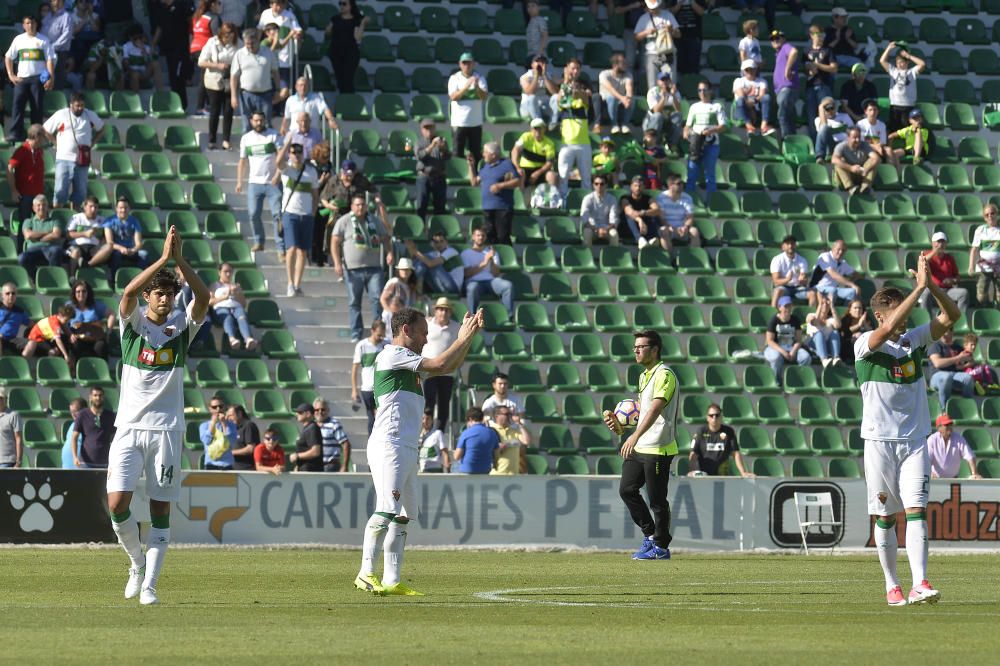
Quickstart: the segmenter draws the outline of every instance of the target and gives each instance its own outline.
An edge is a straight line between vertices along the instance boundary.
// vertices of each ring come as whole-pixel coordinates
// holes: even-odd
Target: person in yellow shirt
[[[531,437],[518,415],[512,416],[510,408],[504,405],[497,407],[491,420],[490,425],[497,433],[500,439],[499,453],[494,468],[490,473],[494,475],[513,475],[523,473],[526,469],[526,453],[525,448],[531,444]]]
[[[599,153],[593,157],[593,164],[592,173],[593,177],[602,176],[606,177],[612,184],[617,183],[617,172],[619,166],[615,152],[615,142],[609,137],[604,137],[601,141]]]

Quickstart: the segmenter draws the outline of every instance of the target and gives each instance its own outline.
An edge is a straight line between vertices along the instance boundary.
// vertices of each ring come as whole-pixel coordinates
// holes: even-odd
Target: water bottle
[[[408,138],[405,140],[404,147],[404,152],[409,153],[411,153],[413,149],[412,141]]]

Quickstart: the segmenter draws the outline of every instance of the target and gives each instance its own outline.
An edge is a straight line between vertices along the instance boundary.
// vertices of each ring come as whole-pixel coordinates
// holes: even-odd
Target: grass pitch
[[[939,605],[891,609],[885,606],[881,573],[874,553],[844,557],[675,555],[672,561],[633,562],[623,553],[407,552],[404,581],[428,595],[420,598],[375,598],[352,588],[359,552],[308,550],[170,550],[159,586],[162,606],[145,608],[122,598],[127,569],[125,554],[113,549],[0,549],[0,622],[6,639],[1,658],[5,663],[280,663],[292,666],[315,663],[362,664],[610,664],[687,663],[710,664],[917,664],[942,661],[964,664],[996,664],[1000,641],[996,627],[1000,619],[999,556],[931,556],[930,579],[944,594]],[[899,565],[905,588],[910,575],[904,558]]]

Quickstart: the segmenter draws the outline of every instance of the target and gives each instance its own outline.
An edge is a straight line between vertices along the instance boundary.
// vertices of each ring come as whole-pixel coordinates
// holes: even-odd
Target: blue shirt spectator
[[[235,424],[225,418],[225,403],[218,398],[213,398],[210,402],[210,407],[213,415],[211,419],[201,424],[199,428],[199,435],[205,451],[204,460],[205,469],[233,469],[234,463],[233,450],[237,441],[237,428]],[[220,453],[213,444],[213,440],[217,431],[213,427],[213,423],[224,429],[224,435],[227,440],[224,444],[225,448]]]
[[[124,220],[114,215],[106,219],[103,225],[105,229],[110,229],[112,233],[114,243],[130,249],[135,246],[135,234],[143,232],[141,226],[135,217],[130,215]]]
[[[65,304],[74,307],[75,315],[70,321],[71,328],[75,328],[80,324],[95,323],[107,320],[109,314],[107,306],[101,301],[97,301],[90,307],[81,308],[78,304],[68,300]]]
[[[472,406],[467,413],[467,427],[460,436],[456,446],[455,458],[460,462],[458,472],[468,474],[489,474],[494,464],[494,454],[499,448],[499,437],[496,431],[483,423],[483,413],[481,409]]]
[[[30,330],[32,322],[25,311],[13,302],[16,297],[16,288],[9,283],[3,287],[3,300],[0,304],[0,338],[5,341],[17,338],[22,326]],[[8,291],[13,292],[8,296]]]
[[[510,179],[518,180],[519,176],[512,162],[508,159],[499,159],[493,163],[485,162],[479,172],[481,192],[482,210],[512,210],[514,206],[514,189],[501,189],[496,193],[491,192],[491,186],[501,184]]]

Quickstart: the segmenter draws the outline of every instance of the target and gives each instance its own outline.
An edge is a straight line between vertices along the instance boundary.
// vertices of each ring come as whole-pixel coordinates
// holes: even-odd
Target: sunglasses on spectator
[[[721,413],[720,412],[717,412],[713,413],[709,413],[707,414],[708,418],[717,418],[721,417]]]
[[[218,410],[226,408],[224,404],[210,404],[210,409],[214,410]]]
[[[266,441],[279,441],[279,439],[280,438],[272,436],[266,435],[262,438]]]

